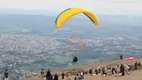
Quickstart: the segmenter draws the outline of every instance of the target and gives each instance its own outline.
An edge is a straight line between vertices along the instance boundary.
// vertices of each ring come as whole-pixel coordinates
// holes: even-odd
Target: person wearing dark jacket
[[[51,80],[51,76],[50,69],[48,69],[46,76],[46,80]]]
[[[65,75],[63,71],[62,75],[62,79],[64,80],[64,77]]]
[[[111,73],[114,74],[115,68],[113,67],[112,66]]]
[[[139,61],[138,66],[141,67],[141,63]]]
[[[74,77],[74,80],[76,80],[76,77]]]
[[[90,68],[89,73],[92,77],[92,69],[91,70]]]
[[[4,80],[8,80],[8,71],[6,69],[4,75]]]
[[[53,78],[52,73],[50,76],[51,80],[53,80]]]
[[[124,70],[125,71],[124,65],[122,63],[120,67],[120,71],[122,74],[123,77],[125,74]]]
[[[138,68],[138,64],[136,60],[135,66],[134,64],[135,68],[136,71]]]
[[[101,71],[99,67],[98,72],[99,74]]]
[[[83,70],[83,75],[85,75],[85,72]]]
[[[88,73],[86,70],[85,72],[86,76]]]
[[[95,69],[95,74],[98,75],[98,71],[99,70]]]
[[[124,59],[123,58],[123,55],[120,55],[120,60]]]
[[[58,75],[56,73],[54,76],[54,80],[58,80]]]

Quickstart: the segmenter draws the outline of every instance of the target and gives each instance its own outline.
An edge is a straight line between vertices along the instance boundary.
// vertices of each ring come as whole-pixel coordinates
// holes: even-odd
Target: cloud
[[[12,8],[25,9],[40,10],[55,11],[59,12],[67,8],[76,7],[78,7],[86,9],[91,11],[95,13],[108,14],[142,14],[142,0],[0,0],[0,8]]]
[[[99,0],[102,1],[114,3],[134,3],[141,2],[141,0]]]

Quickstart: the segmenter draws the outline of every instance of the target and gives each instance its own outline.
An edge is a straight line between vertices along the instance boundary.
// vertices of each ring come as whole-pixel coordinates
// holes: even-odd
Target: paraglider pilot
[[[72,61],[72,63],[79,61],[78,60],[78,59],[75,55]]]

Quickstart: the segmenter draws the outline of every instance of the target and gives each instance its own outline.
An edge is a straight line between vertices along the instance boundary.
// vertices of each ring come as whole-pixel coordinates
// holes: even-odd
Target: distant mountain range
[[[49,16],[41,15],[31,15],[21,14],[22,12],[17,13],[13,14],[9,13],[9,15],[7,14],[4,15],[0,13],[0,33],[7,33],[14,34],[16,33],[27,34],[26,32],[24,33],[23,30],[29,30],[29,32],[28,34],[45,35],[52,35],[57,33],[62,34],[64,30],[65,31],[67,32],[65,33],[70,35],[72,34],[78,34],[79,31],[80,33],[80,35],[84,35],[84,31],[86,35],[87,34],[91,34],[95,35],[99,33],[99,34],[103,34],[116,35],[124,35],[122,34],[129,35],[135,35],[135,33],[140,33],[141,31],[142,23],[141,25],[142,17],[140,16],[130,16],[118,15],[114,16],[106,15],[99,15],[97,16],[99,23],[99,28],[95,27],[95,26],[85,15],[79,16],[80,17],[75,16],[67,21],[59,30],[55,30],[54,26],[56,17],[55,15],[53,16],[47,15]],[[9,12],[11,12],[10,10]],[[33,14],[32,12],[31,14]],[[81,31],[80,29],[81,27]],[[20,15],[17,15],[18,14]],[[77,30],[77,33],[76,32]]]

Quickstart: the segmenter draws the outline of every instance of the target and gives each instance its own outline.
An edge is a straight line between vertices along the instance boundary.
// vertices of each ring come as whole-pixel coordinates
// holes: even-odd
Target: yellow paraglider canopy
[[[56,28],[60,28],[62,24],[63,26],[64,22],[65,22],[70,18],[75,15],[80,14],[78,13],[83,13],[85,15],[96,25],[98,25],[98,22],[96,17],[94,16],[96,15],[92,15],[94,14],[86,10],[78,8],[69,8],[63,11],[63,12],[59,14],[57,18],[56,17],[55,26]]]

